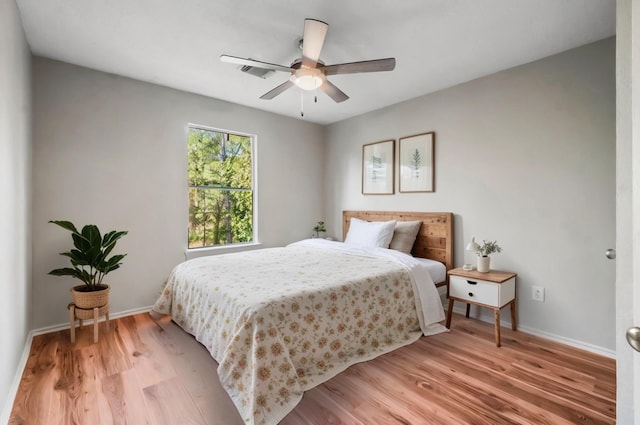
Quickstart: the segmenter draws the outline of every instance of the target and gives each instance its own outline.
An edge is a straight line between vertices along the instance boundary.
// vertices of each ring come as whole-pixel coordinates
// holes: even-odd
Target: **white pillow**
[[[378,222],[370,222],[351,217],[350,226],[344,242],[348,244],[370,247],[379,247],[388,248],[391,240],[393,237],[396,221]]]

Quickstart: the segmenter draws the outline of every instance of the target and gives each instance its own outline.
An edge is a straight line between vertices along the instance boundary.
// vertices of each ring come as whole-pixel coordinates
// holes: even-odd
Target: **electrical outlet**
[[[540,286],[532,286],[532,299],[536,301],[543,302],[544,302],[545,288]]]

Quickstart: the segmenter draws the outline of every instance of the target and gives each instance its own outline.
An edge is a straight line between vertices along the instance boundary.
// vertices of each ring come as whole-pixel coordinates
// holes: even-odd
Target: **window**
[[[190,126],[188,130],[188,181],[189,215],[188,248],[210,247],[252,242],[254,241],[254,201],[253,178],[253,137],[214,129]]]

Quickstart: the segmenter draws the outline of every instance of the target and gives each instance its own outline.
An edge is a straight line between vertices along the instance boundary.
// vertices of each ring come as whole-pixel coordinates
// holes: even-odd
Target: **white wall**
[[[30,98],[30,52],[21,26],[19,14],[14,0],[0,0],[0,218],[0,332],[2,339],[0,346],[0,400],[7,400],[31,324],[30,281],[31,259],[30,206],[31,145],[30,124],[31,111]],[[11,409],[9,404],[5,409]],[[9,415],[6,410],[3,415]]]
[[[464,261],[464,246],[471,238],[497,240],[505,251],[493,256],[492,268],[516,271],[520,327],[613,352],[615,348],[615,329],[614,262],[605,259],[604,250],[615,245],[615,39],[608,39],[331,125],[327,130],[327,179],[325,184],[329,230],[339,235],[341,211],[345,209],[447,211],[455,213],[455,264],[461,266]],[[363,144],[426,132],[436,131],[436,162],[435,193],[365,196],[361,195],[361,157]],[[542,303],[531,300],[531,285],[546,287],[546,301]]]
[[[123,266],[107,277],[112,286],[111,312],[120,312],[153,304],[162,284],[174,266],[185,259],[187,235],[186,154],[186,127],[189,122],[257,135],[259,236],[263,246],[281,245],[310,236],[315,222],[321,219],[323,184],[323,130],[320,126],[228,103],[42,58],[33,58],[34,89],[34,191],[33,228],[34,236],[33,279],[34,283],[33,316],[35,328],[63,323],[67,320],[66,306],[70,298],[68,288],[80,282],[46,275],[51,269],[65,265],[66,259],[56,254],[69,248],[71,240],[67,232],[47,222],[52,219],[68,219],[79,225],[93,222],[103,230],[128,230],[129,234],[119,242],[115,252],[127,253]]]

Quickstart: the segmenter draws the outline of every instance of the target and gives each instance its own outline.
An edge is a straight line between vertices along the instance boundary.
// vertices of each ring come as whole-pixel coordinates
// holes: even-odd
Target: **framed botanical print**
[[[426,133],[404,137],[399,139],[399,163],[400,171],[399,192],[434,192],[434,180],[435,172],[434,168],[435,136],[434,132]]]
[[[363,145],[362,164],[362,193],[366,195],[371,194],[394,194],[395,172],[394,166],[395,160],[395,140],[388,140],[379,142]]]

